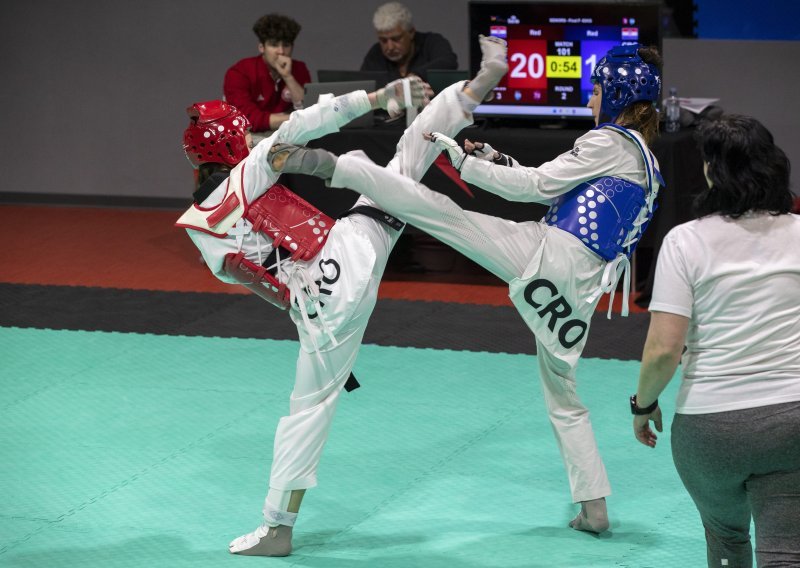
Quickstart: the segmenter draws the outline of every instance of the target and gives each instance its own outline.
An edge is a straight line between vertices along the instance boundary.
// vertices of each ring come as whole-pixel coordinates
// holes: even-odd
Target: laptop
[[[469,72],[466,70],[441,70],[431,69],[427,71],[428,82],[436,95],[450,85],[459,81],[465,80],[469,78]]]
[[[368,93],[375,90],[375,80],[360,80],[358,81],[348,81],[317,83],[307,83],[305,86],[305,93],[303,103],[306,108],[317,103],[320,95],[329,93],[337,96],[349,93],[358,90],[364,90]],[[341,128],[371,128],[373,125],[373,112],[367,112],[367,113],[355,119]]]
[[[389,81],[388,73],[384,71],[339,70],[321,69],[317,71],[318,81],[322,83],[327,82],[357,81],[360,80],[374,80],[377,88],[385,86]]]

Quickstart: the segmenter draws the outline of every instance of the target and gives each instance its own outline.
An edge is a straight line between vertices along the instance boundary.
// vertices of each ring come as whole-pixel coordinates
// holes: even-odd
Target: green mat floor
[[[579,369],[579,391],[589,407],[614,490],[608,501],[613,530],[599,538],[566,528],[575,510],[541,396],[534,356],[364,346],[355,370],[363,388],[343,395],[320,469],[320,486],[308,492],[295,531],[295,554],[285,559],[238,557],[226,552],[229,540],[258,526],[267,482],[275,425],[287,408],[297,347],[295,342],[0,328],[0,567],[175,567],[272,566],[333,567],[693,567],[705,564],[705,544],[699,518],[672,465],[667,431],[654,451],[637,444],[632,435],[626,396],[635,389],[639,363],[586,358]],[[666,416],[671,416],[676,380],[663,398]]]

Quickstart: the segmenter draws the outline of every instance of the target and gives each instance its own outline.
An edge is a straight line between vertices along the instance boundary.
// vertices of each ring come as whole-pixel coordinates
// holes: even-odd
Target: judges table
[[[637,273],[638,287],[643,298],[649,298],[657,251],[665,235],[673,226],[691,219],[691,200],[705,185],[701,158],[691,129],[673,133],[663,133],[651,146],[667,186],[662,188],[657,199],[658,209],[637,251],[639,262]],[[572,149],[574,140],[586,130],[568,129],[519,128],[483,126],[465,128],[456,138],[460,143],[465,138],[487,142],[496,149],[514,157],[523,165],[536,166]],[[450,197],[463,208],[516,221],[540,220],[547,208],[539,204],[510,202],[469,184],[468,194],[434,164],[422,180],[425,185]],[[311,142],[309,146],[324,148],[338,155],[356,149],[362,150],[376,163],[384,165],[391,159],[403,130],[402,126],[385,126],[360,129],[346,129]],[[291,175],[284,180],[288,186],[332,216],[339,216],[355,202],[357,195],[349,190],[327,188],[315,177]]]

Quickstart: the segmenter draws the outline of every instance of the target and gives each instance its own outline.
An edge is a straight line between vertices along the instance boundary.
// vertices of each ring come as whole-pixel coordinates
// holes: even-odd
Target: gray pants
[[[676,414],[672,426],[672,448],[674,463],[687,490],[697,506],[705,529],[709,567],[747,568],[752,566],[752,550],[749,533],[751,514],[755,524],[757,566],[762,567],[800,567],[800,401],[742,410],[698,415]]]

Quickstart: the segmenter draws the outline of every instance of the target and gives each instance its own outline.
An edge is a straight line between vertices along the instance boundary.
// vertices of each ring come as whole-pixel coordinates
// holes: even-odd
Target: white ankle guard
[[[457,94],[459,102],[463,110],[468,113],[471,114],[480,103],[468,95],[462,90],[457,90]]]
[[[292,527],[294,526],[298,513],[293,513],[275,508],[266,500],[263,509],[263,516],[265,524],[272,526],[284,525]]]

